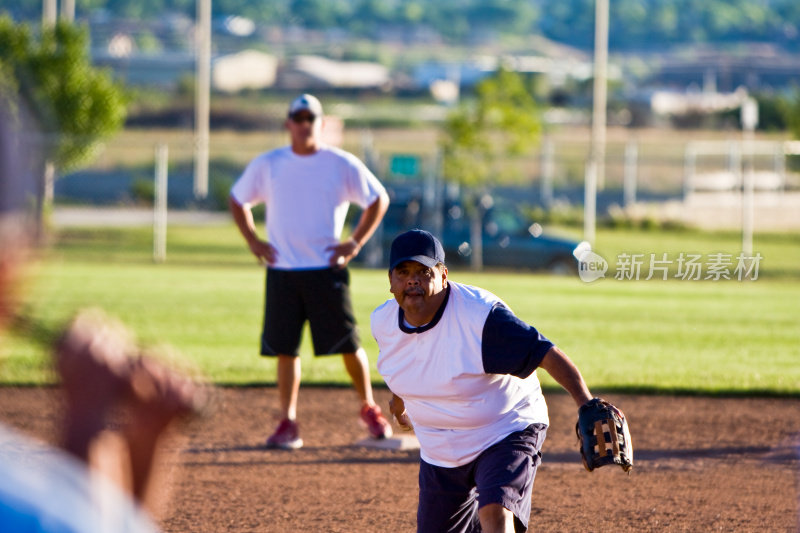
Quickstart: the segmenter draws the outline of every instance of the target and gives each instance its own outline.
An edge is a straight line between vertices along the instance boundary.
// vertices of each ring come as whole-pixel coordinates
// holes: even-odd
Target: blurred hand
[[[148,446],[154,445],[156,439],[173,420],[201,411],[206,404],[208,392],[206,388],[187,375],[166,365],[153,356],[141,353],[129,331],[119,322],[109,318],[96,309],[78,313],[55,346],[55,360],[66,402],[64,447],[78,457],[88,459],[89,445],[105,426],[105,420],[111,408],[118,407],[129,410],[126,434],[140,441],[148,441]]]
[[[251,251],[256,257],[260,263],[270,265],[274,264],[278,256],[277,250],[270,244],[265,241],[254,239],[248,242],[248,245]]]
[[[361,249],[361,246],[352,238],[338,244],[327,247],[326,250],[331,251],[330,266],[334,268],[344,268],[351,260],[357,256]]]
[[[130,334],[119,322],[113,321],[98,311],[91,310],[82,312],[75,317],[57,344],[55,352],[56,365],[69,408],[81,416],[102,416],[104,408],[129,393],[128,382],[130,371],[130,362],[128,355],[133,352],[134,346]]]
[[[204,386],[188,376],[167,366],[158,360],[145,354],[132,362],[130,374],[130,383],[132,394],[129,401],[133,407],[150,413],[152,417],[161,422],[162,427],[174,418],[201,412],[207,403],[207,391]]]

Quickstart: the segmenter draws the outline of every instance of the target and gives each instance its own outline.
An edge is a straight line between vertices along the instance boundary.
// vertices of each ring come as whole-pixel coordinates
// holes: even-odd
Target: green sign
[[[390,173],[395,176],[414,177],[419,174],[420,158],[414,155],[396,154],[391,156],[390,165]]]

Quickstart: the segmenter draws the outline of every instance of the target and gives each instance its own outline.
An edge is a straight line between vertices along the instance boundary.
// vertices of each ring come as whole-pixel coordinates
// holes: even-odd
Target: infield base
[[[354,446],[382,449],[406,451],[419,449],[419,443],[415,435],[401,435],[399,436],[395,436],[385,439],[366,438],[356,442]]]

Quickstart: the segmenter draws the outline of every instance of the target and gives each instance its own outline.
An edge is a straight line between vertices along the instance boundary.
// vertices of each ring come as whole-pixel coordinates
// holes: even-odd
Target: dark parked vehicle
[[[578,273],[578,262],[572,253],[580,242],[546,233],[539,224],[529,219],[514,205],[506,201],[490,200],[491,205],[482,209],[483,265],[487,267],[500,267],[535,270],[545,270],[561,274]],[[445,250],[448,266],[469,265],[475,248],[470,237],[470,218],[460,201],[445,201],[440,209],[424,210],[420,199],[412,197],[407,199],[394,197],[383,222],[379,235],[374,241],[382,243],[382,252],[378,257],[372,256],[376,267],[388,265],[388,251],[394,237],[404,231],[414,228],[428,229],[439,237]]]

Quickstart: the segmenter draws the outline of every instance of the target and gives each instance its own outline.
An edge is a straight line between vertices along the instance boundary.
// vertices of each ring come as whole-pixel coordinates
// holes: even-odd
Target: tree
[[[94,68],[91,64],[88,51],[88,31],[84,28],[61,22],[50,28],[42,28],[37,41],[27,24],[16,24],[8,17],[0,17],[0,75],[8,78],[3,85],[17,88],[18,92],[35,115],[40,130],[43,156],[47,163],[39,174],[41,180],[37,190],[37,210],[40,218],[52,200],[52,184],[56,168],[63,172],[73,169],[90,158],[96,151],[100,143],[119,129],[123,125],[126,114],[126,98],[123,88],[112,80],[108,72]]]
[[[445,179],[466,187],[466,199],[465,206],[470,220],[470,238],[472,242],[471,267],[479,270],[482,266],[482,215],[486,206],[483,200],[488,186],[494,183],[506,182],[518,175],[519,171],[511,163],[513,159],[529,153],[537,143],[541,128],[541,123],[536,103],[520,75],[501,67],[496,74],[479,82],[476,88],[476,98],[474,102],[462,104],[448,116],[443,127],[442,152]]]
[[[794,139],[800,140],[800,88],[795,88],[793,98],[786,102],[786,121],[789,129]],[[796,170],[800,169],[800,155],[790,155],[787,161],[789,168],[796,171]]]
[[[787,124],[795,139],[800,139],[800,88],[795,88],[793,98],[787,104]]]
[[[347,12],[347,4],[340,1],[326,0],[291,0],[290,5],[289,14],[291,18],[291,22],[309,28],[321,29],[326,28],[333,28],[338,25],[343,14]]]

